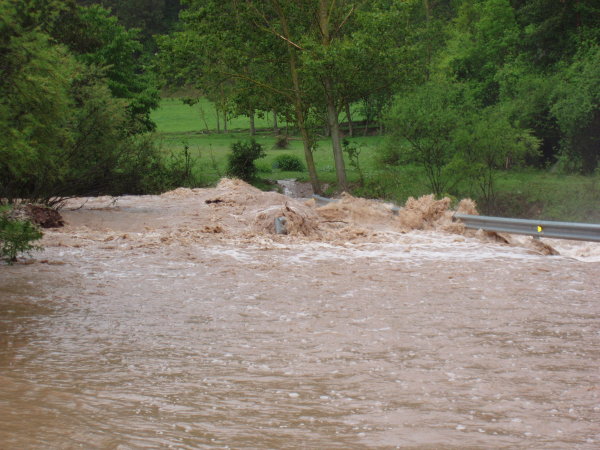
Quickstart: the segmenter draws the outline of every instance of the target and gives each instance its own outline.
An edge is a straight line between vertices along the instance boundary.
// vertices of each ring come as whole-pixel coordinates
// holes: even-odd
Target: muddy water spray
[[[566,257],[544,256],[524,245],[508,246],[471,237],[432,230],[406,232],[391,219],[388,227],[369,225],[368,217],[344,215],[340,221],[278,194],[265,194],[229,180],[213,190],[179,190],[162,196],[90,199],[82,209],[65,213],[69,227],[46,234],[45,249],[34,264],[0,267],[0,441],[5,448],[251,447],[256,448],[467,447],[597,448],[600,441],[600,380],[599,265]],[[318,220],[314,233],[279,235],[257,229],[257,214],[288,207],[306,221]],[[598,248],[581,243],[581,254],[600,255]],[[576,244],[568,243],[570,255],[577,256]]]

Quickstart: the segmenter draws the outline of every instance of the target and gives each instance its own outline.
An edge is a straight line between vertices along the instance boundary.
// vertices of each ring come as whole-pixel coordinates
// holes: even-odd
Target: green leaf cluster
[[[255,177],[258,170],[254,164],[256,160],[265,156],[266,154],[262,145],[253,139],[247,142],[238,141],[231,145],[231,152],[228,156],[228,175],[247,181],[252,181]]]
[[[0,199],[8,203],[19,197],[48,202],[57,197],[103,193],[116,193],[127,187],[143,184],[137,174],[147,172],[151,167],[135,167],[137,163],[156,166],[155,147],[137,137],[153,127],[148,115],[158,101],[158,92],[135,62],[135,53],[140,48],[134,33],[127,31],[100,7],[81,8],[68,1],[9,0],[0,4],[0,139]]]
[[[301,160],[297,156],[290,154],[281,154],[276,157],[273,161],[272,166],[274,169],[278,169],[282,171],[296,171],[301,172],[305,170],[305,168]]]
[[[495,200],[495,180],[500,172],[527,164],[592,173],[600,161],[600,8],[590,1],[574,2],[487,0],[453,2],[446,18],[433,10],[419,26],[425,33],[437,17],[443,25],[446,42],[438,44],[430,53],[426,46],[419,49],[430,63],[426,79],[404,86],[394,99],[386,125],[393,138],[384,153],[384,161],[389,164],[409,163],[418,165],[426,172],[430,187],[437,195],[460,190],[464,194],[476,195],[484,208],[493,209]]]
[[[0,213],[0,257],[10,264],[14,262],[20,253],[28,253],[41,248],[31,243],[42,238],[42,233],[37,227],[30,222],[25,220],[17,220],[9,218],[6,211]]]

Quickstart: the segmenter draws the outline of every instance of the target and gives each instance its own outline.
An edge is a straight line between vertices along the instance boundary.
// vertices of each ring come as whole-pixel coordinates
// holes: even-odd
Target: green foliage
[[[576,53],[578,44],[583,41],[593,41],[598,42],[600,38],[600,4],[595,0],[560,1],[552,0],[513,0],[516,16],[522,30],[519,48],[528,60],[532,61],[536,67],[543,71],[551,71],[554,65],[563,61]]]
[[[141,179],[124,181],[123,173],[132,174],[131,168],[136,165],[133,161],[154,160],[153,164],[160,164],[152,154],[139,154],[150,148],[133,145],[134,136],[151,128],[149,113],[157,98],[152,92],[151,84],[144,80],[135,61],[135,52],[140,49],[134,35],[123,28],[101,8],[77,8],[71,2],[20,2],[12,1],[2,3],[0,51],[0,137],[3,144],[0,148],[0,199],[26,198],[48,203],[54,197],[106,193],[119,193],[121,188],[129,184],[144,185]],[[146,177],[141,169],[138,177]],[[38,7],[45,12],[40,16]]]
[[[181,8],[179,0],[79,0],[79,3],[87,5],[94,4],[100,4],[104,7],[111,10],[119,19],[120,24],[128,28],[135,28],[140,29],[140,33],[142,37],[142,41],[148,50],[154,50],[155,46],[152,40],[153,36],[167,32],[176,22],[178,12]]]
[[[364,183],[364,175],[361,169],[359,157],[362,151],[361,145],[357,144],[346,139],[343,139],[342,144],[344,153],[346,154],[349,160],[350,165],[358,172],[360,184],[363,185]]]
[[[281,154],[276,157],[272,164],[273,169],[278,169],[282,171],[296,171],[301,172],[305,170],[305,168],[300,158],[294,155],[290,154]]]
[[[37,227],[28,221],[10,219],[5,212],[0,212],[0,258],[4,259],[10,264],[16,260],[17,256],[21,253],[30,253],[31,251],[40,249],[40,247],[31,243],[42,238],[42,234]]]
[[[189,144],[184,142],[182,152],[172,152],[166,163],[167,182],[169,187],[197,187],[201,185],[200,179],[195,173],[194,169],[197,165],[199,157],[194,157],[191,152]]]
[[[246,181],[251,181],[255,178],[257,170],[256,166],[254,164],[255,160],[266,156],[263,146],[253,139],[247,142],[239,141],[231,145],[231,152],[228,156],[228,175],[236,177]]]
[[[0,80],[0,135],[3,144],[0,148],[0,197],[13,198],[17,196],[29,197],[31,193],[36,196],[43,191],[45,184],[60,182],[65,171],[60,162],[65,157],[65,148],[72,146],[73,138],[70,130],[74,117],[73,100],[70,94],[70,78],[77,69],[77,64],[64,48],[53,46],[49,43],[48,37],[40,33],[34,32],[13,37],[2,49],[2,74]]]
[[[499,169],[508,169],[523,162],[527,156],[535,155],[539,146],[539,140],[533,136],[531,131],[517,126],[510,120],[510,110],[495,106],[479,109],[472,100],[472,91],[455,84],[437,82],[427,84],[403,97],[398,97],[390,116],[389,126],[394,134],[397,149],[395,153],[387,152],[388,161],[396,156],[396,163],[415,163],[424,168],[431,189],[437,196],[453,192],[461,182],[468,181],[477,188],[483,208],[493,209],[495,197],[495,177]]]
[[[62,14],[58,25],[50,32],[54,38],[68,47],[78,60],[88,66],[103,68],[102,75],[114,97],[128,100],[126,107],[129,118],[128,126],[133,133],[155,130],[155,125],[150,119],[150,112],[158,106],[159,97],[158,84],[152,73],[143,63],[141,56],[142,49],[137,30],[127,29],[118,23],[117,18],[110,15],[109,11],[97,5],[86,7],[80,7]]]
[[[289,136],[287,135],[278,135],[277,137],[276,135],[276,140],[274,146],[274,148],[281,149],[287,149],[289,146]]]
[[[256,167],[258,172],[262,174],[269,174],[273,173],[273,170],[272,165],[265,161],[258,161],[254,163]]]
[[[165,158],[163,150],[155,143],[151,136],[132,136],[124,142],[119,154],[118,163],[109,176],[110,184],[102,191],[112,195],[129,194],[157,194],[173,188],[185,185],[188,180],[181,177],[182,173],[181,158]]]
[[[343,153],[338,137],[339,111],[343,105],[363,101],[370,103],[369,114],[379,121],[395,86],[418,73],[412,65],[404,64],[404,48],[412,2],[390,1],[357,2],[350,0],[330,2],[299,2],[190,0],[182,13],[180,30],[159,39],[159,59],[163,77],[172,85],[191,84],[217,105],[221,115],[275,111],[295,120],[304,143],[306,164],[314,187],[319,186],[313,161],[310,117],[318,118],[318,127],[328,126],[333,134],[332,146],[338,182],[342,187],[346,182]]]
[[[494,107],[490,107],[477,112],[466,125],[456,130],[453,136],[454,143],[457,153],[449,167],[461,173],[477,187],[482,200],[481,206],[488,212],[494,209],[496,189],[496,174],[499,169],[508,169],[521,163],[527,155],[535,154],[539,146],[539,140],[532,136],[530,131],[517,128],[511,124],[508,117],[504,111]]]
[[[420,165],[425,169],[431,190],[438,196],[447,191],[457,172],[445,170],[454,156],[453,133],[461,121],[460,92],[454,85],[430,82],[407,94],[397,97],[390,113],[387,125],[393,141],[392,145],[397,146],[399,152],[398,156],[399,162],[409,163],[414,162]],[[408,145],[401,145],[405,140]]]
[[[515,47],[518,42],[519,32],[515,17],[515,13],[508,0],[483,0],[476,2],[462,2],[456,19],[451,30],[451,36],[444,57],[444,64],[451,75],[461,81],[468,81],[475,98],[480,105],[488,106],[497,102],[499,94],[499,86],[495,75],[503,66],[514,58]]]
[[[600,161],[600,91],[600,45],[596,44],[582,48],[571,65],[564,70],[560,81],[555,90],[555,101],[551,110],[553,115],[556,119],[562,133],[562,154],[568,156],[583,173],[590,174],[597,168]]]

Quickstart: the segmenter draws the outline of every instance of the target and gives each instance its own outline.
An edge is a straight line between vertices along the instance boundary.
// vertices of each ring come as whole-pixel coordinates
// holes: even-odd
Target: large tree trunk
[[[312,152],[312,145],[309,132],[306,126],[304,106],[302,99],[295,49],[291,44],[290,33],[287,18],[279,3],[276,1],[274,5],[281,21],[283,35],[288,42],[288,52],[290,73],[293,85],[293,93],[294,109],[298,128],[302,137],[305,157],[313,190],[315,194],[321,194],[321,189]]]
[[[332,81],[328,78],[324,80],[324,85],[326,90],[327,104],[327,112],[329,127],[331,133],[332,145],[338,185],[342,191],[347,191],[348,187],[347,184],[346,175],[340,136],[339,121],[338,112],[331,94],[332,90]]]
[[[333,153],[338,185],[339,189],[345,191],[348,189],[343,155],[340,138],[338,113],[335,102],[335,94],[332,81],[329,75],[326,75],[323,80],[323,84],[327,106],[327,113],[329,128],[331,133]],[[320,0],[319,5],[319,24],[322,37],[322,45],[327,48],[331,42],[329,26],[330,9],[330,1],[326,0]]]

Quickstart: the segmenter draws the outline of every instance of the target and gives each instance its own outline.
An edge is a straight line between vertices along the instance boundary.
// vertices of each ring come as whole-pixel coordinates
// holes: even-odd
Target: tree
[[[596,0],[510,0],[515,10],[517,20],[523,30],[519,44],[519,48],[536,67],[545,72],[552,72],[555,64],[570,58],[576,54],[579,44],[584,41],[593,41],[598,42],[600,38],[600,6]]]
[[[556,119],[562,133],[562,150],[563,154],[575,160],[582,172],[587,174],[591,173],[597,168],[600,161],[600,92],[600,45],[592,44],[582,48],[571,65],[562,71],[562,80],[557,85],[554,95],[555,100],[551,110],[553,115]]]
[[[477,186],[483,199],[483,207],[489,210],[493,209],[495,201],[495,184],[496,172],[500,169],[507,169],[522,162],[526,156],[535,153],[539,146],[539,140],[533,136],[530,130],[522,129],[514,126],[510,121],[508,114],[500,107],[492,106],[468,115],[464,125],[455,130],[452,137],[456,151],[454,167],[459,168],[467,178]]]
[[[49,28],[49,32],[56,41],[67,46],[79,61],[88,66],[92,65],[103,68],[102,76],[106,81],[114,97],[128,100],[128,107],[132,132],[154,131],[155,125],[150,118],[151,111],[158,107],[159,99],[158,84],[151,70],[141,60],[142,48],[137,30],[127,29],[118,23],[117,18],[110,15],[109,11],[97,5],[86,7],[71,7],[62,11],[55,25]]]
[[[456,175],[453,171],[447,171],[448,165],[454,157],[455,151],[453,139],[453,133],[459,125],[463,113],[461,106],[462,101],[459,89],[452,84],[432,81],[417,88],[411,92],[396,97],[389,115],[387,126],[393,140],[391,144],[397,147],[401,153],[401,161],[406,162],[415,162],[424,168],[431,190],[439,196],[446,192]]]
[[[90,6],[96,4],[110,10],[112,14],[118,18],[120,24],[129,29],[136,29],[140,30],[141,41],[147,51],[155,52],[156,48],[152,37],[169,32],[177,21],[178,15],[181,8],[179,0],[77,0],[78,3],[85,6]]]
[[[3,144],[0,148],[0,199],[11,201],[20,197],[46,202],[58,196],[104,193],[118,193],[121,188],[132,185],[145,177],[151,166],[160,171],[160,166],[155,164],[155,149],[135,137],[143,129],[132,112],[133,100],[115,97],[115,87],[119,83],[110,85],[110,66],[102,67],[94,63],[86,64],[82,55],[75,55],[49,32],[57,29],[56,21],[64,14],[74,11],[68,2],[11,1],[0,3],[0,28],[1,32],[0,47],[0,138]],[[131,182],[125,183],[122,178],[131,176]]]
[[[272,109],[280,110],[282,104],[290,105],[293,109],[297,127],[302,137],[308,170],[315,192],[319,192],[318,178],[312,155],[315,140],[307,119],[319,111],[324,111],[331,137],[338,184],[341,189],[346,189],[347,185],[339,127],[339,114],[350,102],[367,97],[378,90],[389,89],[397,63],[397,58],[386,56],[386,48],[392,56],[401,29],[386,11],[391,5],[393,11],[403,11],[405,2],[394,1],[308,0],[297,2],[284,2],[277,0],[248,0],[243,2],[231,0],[225,2],[189,0],[188,9],[181,14],[184,30],[160,41],[163,57],[162,67],[168,67],[175,78],[194,83],[206,94],[210,93],[215,79],[231,87],[234,101],[249,111],[265,108],[266,103],[251,107],[257,90],[248,89],[248,83],[253,83],[264,93],[269,93],[267,100]],[[223,8],[232,14],[222,14]],[[379,33],[371,34],[377,26]],[[394,34],[395,39],[386,39]]]
[[[511,7],[508,0],[481,0],[476,2],[463,2],[459,8],[458,15],[451,26],[451,37],[445,50],[443,58],[443,66],[449,75],[462,82],[468,82],[476,100],[483,106],[489,106],[499,102],[499,84],[496,75],[502,69],[504,65],[514,60],[516,56],[516,47],[519,40],[519,32],[514,11]]]
[[[309,173],[315,192],[320,192],[317,174],[312,155],[312,138],[305,122],[309,108],[302,95],[298,67],[298,55],[291,45],[291,31],[286,13],[278,2],[230,2],[226,5],[233,14],[222,15],[223,2],[211,1],[188,1],[188,8],[180,14],[184,31],[174,33],[159,40],[162,73],[172,83],[191,83],[209,98],[216,99],[220,93],[230,92],[229,98],[246,110],[281,110],[283,105],[293,105],[297,125],[302,136]],[[257,103],[256,87],[261,92],[263,101]],[[271,20],[276,22],[281,31],[272,28]]]
[[[59,162],[64,155],[64,149],[69,147],[72,137],[69,131],[73,114],[70,93],[70,78],[77,69],[77,64],[63,47],[53,46],[48,35],[35,30],[34,20],[12,2],[2,3],[0,19],[1,40],[0,55],[0,134],[3,144],[0,148],[0,197],[10,200],[23,194],[37,196],[42,195],[44,186],[61,179],[63,172]]]

